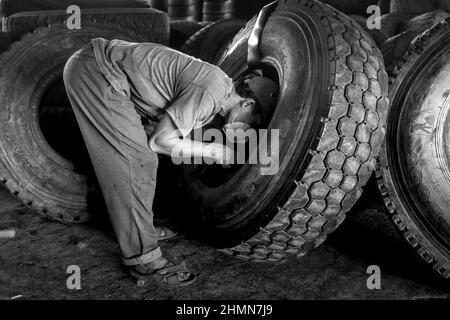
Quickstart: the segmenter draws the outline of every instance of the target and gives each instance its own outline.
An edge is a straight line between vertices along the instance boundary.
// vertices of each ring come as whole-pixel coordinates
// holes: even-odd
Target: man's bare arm
[[[227,159],[227,157],[232,156],[232,152],[227,152],[227,147],[224,145],[216,143],[205,143],[191,140],[186,138],[180,137],[178,129],[168,114],[166,114],[161,120],[149,139],[149,147],[154,152],[167,155],[172,155],[174,150],[180,151],[184,157],[200,157],[209,158],[217,161],[222,164],[231,163],[232,159]]]

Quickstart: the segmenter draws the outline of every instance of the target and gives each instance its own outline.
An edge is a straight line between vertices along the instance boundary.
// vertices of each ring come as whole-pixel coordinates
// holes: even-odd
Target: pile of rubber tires
[[[168,0],[168,11],[169,17],[173,20],[201,21],[202,9],[202,0]]]
[[[347,15],[330,6],[314,0],[280,0],[270,15],[259,40],[261,63],[258,72],[279,84],[279,98],[266,128],[279,130],[279,171],[271,176],[260,175],[261,165],[222,166],[188,165],[175,169],[168,162],[163,165],[169,171],[179,173],[183,191],[180,199],[197,229],[193,232],[205,242],[229,254],[245,260],[280,262],[291,256],[300,257],[321,244],[343,221],[363,192],[363,188],[375,171],[379,187],[393,221],[418,253],[441,277],[450,278],[450,151],[448,140],[450,129],[450,21],[446,11],[404,13],[391,11],[401,5],[390,5],[390,12],[384,12],[381,31],[367,29],[364,8],[378,1],[362,1],[335,2]],[[220,67],[234,80],[251,72],[247,64],[249,38],[256,23],[256,17],[247,22],[233,18],[236,12],[232,1],[193,0],[137,1],[135,7],[125,0],[122,8],[113,8],[100,1],[105,9],[92,8],[83,9],[83,29],[69,30],[65,25],[68,15],[62,8],[40,6],[46,1],[29,1],[31,7],[23,8],[11,0],[2,2],[4,15],[0,37],[0,180],[9,191],[24,203],[47,217],[63,222],[87,222],[95,207],[93,199],[100,198],[92,168],[61,81],[64,64],[71,55],[94,37],[116,38],[137,42],[150,41],[167,45]],[[202,4],[203,19],[214,23],[202,24],[189,20],[198,20],[199,3]],[[169,15],[179,20],[170,22]]]

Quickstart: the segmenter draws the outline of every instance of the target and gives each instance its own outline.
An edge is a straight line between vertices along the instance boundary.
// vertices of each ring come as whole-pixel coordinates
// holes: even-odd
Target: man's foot
[[[159,235],[158,241],[166,241],[172,239],[176,239],[174,238],[178,237],[178,233],[170,229],[165,227],[155,226],[155,228],[157,231]]]
[[[197,277],[188,271],[184,262],[178,265],[171,263],[165,258],[162,257],[145,265],[138,265],[131,267],[130,272],[131,275],[138,280],[138,285],[143,286],[147,280],[152,279],[156,280],[160,284],[173,287],[183,287],[194,283]]]

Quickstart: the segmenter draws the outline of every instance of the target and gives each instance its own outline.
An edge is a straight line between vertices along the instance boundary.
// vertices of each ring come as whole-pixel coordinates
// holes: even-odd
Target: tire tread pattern
[[[106,24],[114,24],[119,27],[133,30],[140,33],[146,41],[164,44],[169,44],[170,25],[167,14],[151,9],[126,9],[121,13],[116,10],[109,10],[111,13],[103,13],[102,10],[90,9],[82,13],[82,25],[91,22],[102,22]],[[65,24],[69,16],[62,11],[61,14],[53,14],[60,10],[50,14],[31,12],[28,16],[23,13],[17,16],[12,16],[3,18],[2,23],[2,30],[10,35],[13,40],[19,40],[21,36],[27,33],[33,32],[40,27],[49,27],[56,24]]]
[[[381,53],[366,32],[353,20],[329,6],[313,0],[285,1],[279,3],[291,3],[296,2],[313,10],[319,18],[328,36],[331,71],[329,82],[330,111],[327,118],[322,119],[322,131],[319,135],[316,148],[309,151],[310,161],[306,171],[300,179],[294,181],[292,194],[286,203],[280,204],[275,218],[254,237],[233,248],[225,249],[220,251],[245,260],[281,262],[291,253],[300,257],[324,242],[328,234],[332,232],[344,221],[346,214],[362,194],[362,187],[367,183],[375,168],[376,163],[375,159],[384,136],[384,128],[388,107],[388,81]],[[248,27],[255,24],[254,18],[236,37],[229,47],[248,32]]]

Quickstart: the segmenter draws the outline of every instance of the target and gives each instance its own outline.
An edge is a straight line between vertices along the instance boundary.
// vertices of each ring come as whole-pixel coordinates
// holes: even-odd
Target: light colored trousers
[[[109,214],[122,254],[124,264],[129,266],[148,263],[162,256],[158,244],[158,234],[153,224],[153,216],[152,205],[155,192],[158,156],[149,149],[147,135],[141,122],[141,118],[129,96],[115,92],[98,67],[91,44],[73,55],[66,65],[64,72],[64,79],[66,90],[100,184]]]

